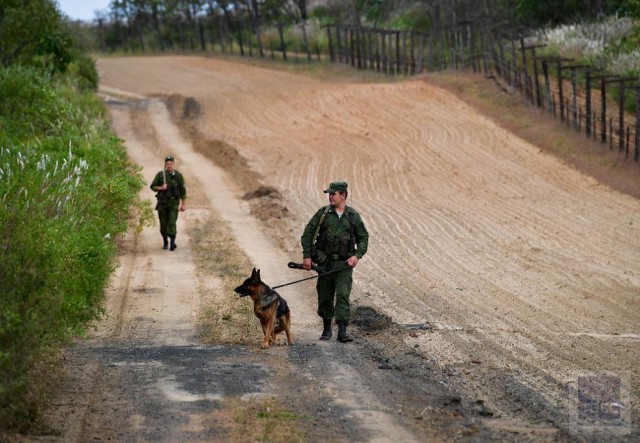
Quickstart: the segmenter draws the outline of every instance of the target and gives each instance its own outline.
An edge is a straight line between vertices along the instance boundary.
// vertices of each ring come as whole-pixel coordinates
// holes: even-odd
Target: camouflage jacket
[[[316,239],[312,238],[327,207],[320,208],[314,215],[306,226],[301,238],[301,243],[303,251],[303,258],[312,258],[312,248],[315,242],[318,249],[322,251],[328,256],[338,256],[342,260],[354,255],[359,259],[364,256],[368,248],[368,233],[360,214],[348,205],[340,218],[334,208],[330,206],[323,220]]]
[[[174,170],[172,173],[160,171],[158,172],[151,183],[150,188],[155,191],[155,187],[160,186],[164,184],[164,178],[165,174],[168,185],[168,189],[164,191],[157,191],[156,196],[158,200],[158,204],[169,204],[171,203],[176,204],[181,200],[186,199],[186,186],[182,174],[178,171]]]

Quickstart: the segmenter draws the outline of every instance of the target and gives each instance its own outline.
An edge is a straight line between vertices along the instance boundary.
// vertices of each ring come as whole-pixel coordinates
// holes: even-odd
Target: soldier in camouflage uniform
[[[326,271],[344,268],[334,273],[319,276],[316,287],[318,296],[318,314],[323,320],[323,330],[320,340],[328,340],[332,337],[331,320],[335,317],[338,328],[338,341],[344,343],[354,341],[347,333],[347,328],[350,317],[350,297],[353,269],[366,252],[368,247],[368,233],[361,217],[354,209],[346,205],[348,190],[346,181],[332,182],[324,192],[329,194],[330,205],[319,209],[305,227],[301,240],[303,252],[303,268],[310,271],[313,262],[323,266]]]
[[[151,190],[156,191],[157,204],[155,209],[157,210],[160,224],[160,231],[163,238],[163,249],[175,250],[177,246],[175,242],[177,231],[176,224],[178,217],[179,211],[185,211],[186,207],[186,188],[183,176],[180,172],[174,169],[175,165],[175,158],[168,155],[165,159],[165,167],[163,171],[159,171],[156,175],[150,186]]]

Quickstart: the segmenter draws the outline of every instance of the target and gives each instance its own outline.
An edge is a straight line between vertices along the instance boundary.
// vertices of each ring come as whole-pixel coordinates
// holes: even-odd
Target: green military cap
[[[334,193],[338,191],[347,192],[347,189],[348,185],[346,182],[342,181],[338,181],[330,183],[328,189],[324,190],[324,193]]]
[[[172,162],[175,161],[174,157],[170,155],[169,155],[165,158],[165,162],[172,161]]]

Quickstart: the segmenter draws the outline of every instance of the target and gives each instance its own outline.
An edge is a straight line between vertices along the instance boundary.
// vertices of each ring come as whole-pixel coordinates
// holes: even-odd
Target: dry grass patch
[[[261,332],[253,312],[253,303],[245,298],[238,297],[233,290],[247,277],[251,267],[250,261],[237,245],[228,225],[212,216],[208,219],[199,221],[190,230],[194,259],[197,271],[203,281],[214,279],[217,283],[212,287],[199,287],[203,307],[199,315],[198,332],[204,342],[214,343],[247,344],[247,339],[260,336]]]
[[[246,401],[237,398],[224,400],[221,408],[214,411],[211,418],[221,426],[217,429],[221,432],[221,439],[228,442],[272,442],[291,443],[309,441],[300,423],[311,418],[286,410],[279,406],[276,397],[254,397]]]

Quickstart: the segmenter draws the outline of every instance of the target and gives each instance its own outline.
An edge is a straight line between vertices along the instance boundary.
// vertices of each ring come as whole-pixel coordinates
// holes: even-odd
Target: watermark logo
[[[627,434],[631,432],[630,395],[629,374],[585,374],[578,377],[577,382],[577,392],[576,405],[572,420],[572,429],[576,432],[588,432],[592,431],[609,432],[620,434]]]

